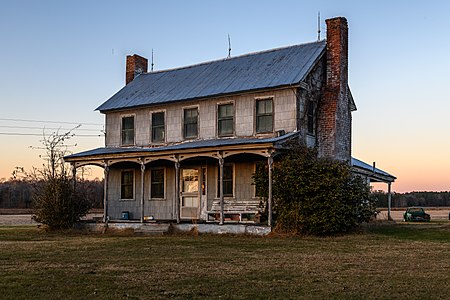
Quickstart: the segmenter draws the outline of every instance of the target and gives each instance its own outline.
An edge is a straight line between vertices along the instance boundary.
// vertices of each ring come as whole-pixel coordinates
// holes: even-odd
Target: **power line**
[[[9,118],[0,118],[0,121],[5,121],[24,122],[29,122],[44,123],[63,124],[68,124],[79,125],[77,124],[86,125],[103,125],[105,124],[97,123],[91,123],[73,122],[60,121],[42,120],[23,119]]]
[[[15,136],[38,136],[42,137],[43,135],[44,134],[26,133],[16,133],[0,132],[0,135]],[[95,135],[82,135],[75,134],[74,137],[101,137],[105,136],[103,134]]]
[[[56,130],[67,131],[71,130],[78,131],[86,131],[97,132],[102,130],[100,129],[85,129],[79,128],[75,129],[71,128],[71,129],[66,128],[52,127],[44,127],[20,126],[16,126],[0,125],[0,128],[20,129],[32,129],[51,130]]]

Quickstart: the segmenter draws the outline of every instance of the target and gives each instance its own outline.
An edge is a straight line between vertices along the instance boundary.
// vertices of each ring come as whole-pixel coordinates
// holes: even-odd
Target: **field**
[[[450,223],[446,221],[427,224],[390,224],[378,223],[366,227],[360,232],[344,236],[323,238],[283,236],[275,235],[267,237],[202,235],[135,236],[129,233],[84,234],[79,232],[49,233],[32,226],[0,226],[0,299],[84,299],[88,298],[103,299],[127,298],[134,299],[199,299],[204,298],[249,299],[343,298],[347,299],[376,298],[442,299],[450,296]]]

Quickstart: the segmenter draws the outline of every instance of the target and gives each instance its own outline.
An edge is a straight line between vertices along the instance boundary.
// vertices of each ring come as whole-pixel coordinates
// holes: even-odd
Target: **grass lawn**
[[[140,299],[170,298],[187,299],[213,298],[254,299],[336,298],[355,299],[371,298],[448,299],[450,292],[450,223],[444,222],[427,224],[374,225],[365,228],[362,232],[344,236],[326,238],[274,236],[267,237],[200,235],[137,236],[129,234],[83,234],[74,232],[58,233],[47,233],[34,227],[0,227],[0,299],[119,299],[123,298]]]

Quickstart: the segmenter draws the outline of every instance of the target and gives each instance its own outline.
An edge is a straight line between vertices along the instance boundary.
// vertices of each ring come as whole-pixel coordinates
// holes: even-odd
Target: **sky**
[[[450,1],[379,0],[375,1],[264,1],[206,1],[84,1],[46,1],[0,0],[0,178],[9,178],[15,167],[19,166],[29,170],[42,165],[42,135],[57,130],[64,132],[80,124],[69,144],[73,153],[104,146],[102,134],[104,116],[95,109],[125,85],[125,56],[136,53],[149,59],[154,51],[155,70],[174,68],[227,57],[228,51],[227,34],[231,36],[232,56],[317,40],[317,15],[320,10],[322,39],[326,32],[325,19],[340,16],[346,17],[349,25],[349,84],[358,109],[353,115],[352,152],[353,156],[395,175],[397,179],[392,187],[395,192],[422,191],[450,191],[450,93],[448,87],[450,64],[450,17]],[[101,173],[101,169],[94,167],[93,176]]]

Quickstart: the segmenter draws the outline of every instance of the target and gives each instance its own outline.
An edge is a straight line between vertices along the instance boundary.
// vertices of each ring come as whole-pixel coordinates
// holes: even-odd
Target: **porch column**
[[[103,198],[104,211],[103,222],[106,223],[108,219],[108,183],[109,171],[109,167],[105,161],[104,172],[104,200]]]
[[[177,161],[175,163],[175,206],[176,222],[179,223],[180,223],[180,163],[177,157]]]
[[[388,200],[388,221],[391,220],[391,195],[392,197],[391,192],[391,182],[389,182],[388,185],[388,194],[387,192]]]
[[[145,161],[141,160],[141,200],[140,206],[141,204],[141,216],[140,220],[142,224],[144,221],[144,185],[145,166],[144,162]]]
[[[224,224],[224,203],[223,184],[223,170],[224,160],[222,156],[220,154],[219,159],[219,183],[220,189],[219,187],[220,203],[220,220],[219,224],[222,225]]]
[[[269,179],[268,186],[268,226],[272,226],[272,179],[273,161],[273,157],[271,154],[268,158],[268,175]]]
[[[73,187],[75,191],[76,185],[76,170],[75,163],[73,163],[71,164],[72,168],[72,175]]]

